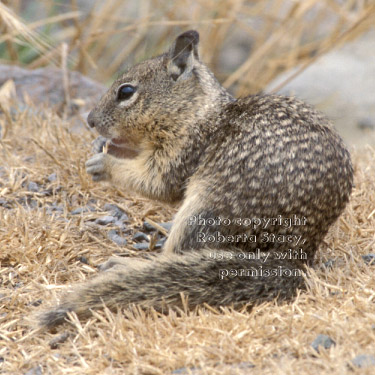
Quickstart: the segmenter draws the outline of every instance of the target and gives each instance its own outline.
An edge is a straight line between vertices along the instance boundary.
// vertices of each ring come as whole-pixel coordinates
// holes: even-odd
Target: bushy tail
[[[206,303],[212,306],[220,306],[231,305],[238,307],[248,303],[254,304],[275,299],[285,300],[293,298],[296,294],[297,289],[304,289],[303,266],[290,260],[275,259],[272,254],[266,259],[247,259],[244,253],[205,250],[198,252],[193,252],[186,255],[163,255],[151,261],[146,261],[142,264],[136,263],[132,267],[131,260],[129,265],[116,265],[88,282],[76,286],[64,296],[60,304],[54,309],[40,314],[39,321],[41,326],[53,327],[63,322],[68,312],[73,311],[80,316],[90,315],[90,309],[102,308],[104,303],[108,308],[122,307],[137,304],[144,307],[152,307],[162,312],[167,305],[182,307],[181,292],[187,297],[187,302],[190,307]]]

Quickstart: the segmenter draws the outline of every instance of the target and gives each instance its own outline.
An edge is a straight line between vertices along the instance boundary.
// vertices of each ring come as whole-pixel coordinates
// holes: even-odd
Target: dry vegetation
[[[374,265],[366,263],[361,256],[375,252],[375,151],[370,148],[352,152],[356,170],[352,199],[344,214],[330,232],[318,254],[316,267],[311,272],[308,291],[301,294],[292,304],[264,304],[250,311],[214,310],[206,306],[192,312],[171,313],[167,315],[141,311],[95,312],[91,319],[80,321],[75,317],[54,332],[41,332],[30,328],[28,320],[35,312],[55,301],[67,285],[90,277],[97,272],[96,266],[116,252],[128,256],[139,256],[142,252],[133,250],[131,244],[121,248],[106,238],[111,226],[92,225],[93,220],[106,214],[103,209],[105,203],[116,203],[129,215],[129,232],[135,232],[146,218],[159,222],[170,220],[175,209],[122,192],[111,187],[92,183],[84,171],[84,163],[90,152],[90,143],[95,135],[87,131],[72,132],[69,124],[47,108],[35,108],[31,103],[28,110],[19,110],[16,103],[6,98],[4,89],[1,93],[0,193],[0,374],[169,374],[173,372],[185,374],[373,374],[375,367],[357,368],[351,362],[359,354],[375,355],[375,292]],[[229,74],[222,72],[226,83],[239,93],[259,90],[280,71],[299,63],[308,64],[320,54],[348,38],[353,38],[368,28],[374,13],[374,5],[365,1],[343,1],[341,7],[334,1],[300,1],[287,8],[286,1],[272,1],[265,8],[265,1],[197,1],[187,10],[187,2],[141,1],[133,12],[138,20],[121,17],[130,5],[128,1],[97,2],[96,8],[86,14],[75,8],[75,1],[59,9],[59,15],[53,13],[51,0],[42,2],[50,18],[26,25],[0,3],[1,34],[0,41],[5,43],[3,57],[15,63],[36,67],[49,63],[64,64],[105,81],[112,77],[124,61],[134,61],[161,50],[173,34],[189,27],[200,28],[205,60],[219,69],[220,50],[229,36],[237,32],[247,33],[254,41],[253,51],[237,70]],[[317,353],[310,345],[318,334],[326,334],[336,342],[335,346]],[[329,14],[336,15],[325,36],[319,36],[317,25]],[[39,51],[27,61],[20,59],[25,43]],[[35,33],[39,25],[56,24],[47,37]],[[72,209],[93,206],[95,211],[72,216]],[[18,15],[22,10],[20,1],[11,1],[11,5]],[[248,17],[260,17],[256,27],[245,22]],[[68,46],[67,59],[62,59],[63,42]],[[127,38],[122,49],[118,49],[121,38]],[[310,13],[319,2],[319,12]]]
[[[113,0],[92,2],[80,0],[61,1],[43,0],[36,2],[24,0],[2,1],[12,9],[6,8],[0,1],[0,27],[2,31],[0,43],[4,42],[3,60],[17,64],[21,62],[33,69],[48,64],[60,65],[65,63],[65,53],[68,58],[69,68],[93,77],[102,82],[110,81],[125,64],[131,64],[155,54],[163,52],[171,37],[190,28],[197,28],[202,35],[201,46],[203,58],[220,77],[225,86],[232,89],[238,95],[258,92],[280,72],[300,64],[302,69],[323,54],[343,43],[360,35],[375,24],[375,5],[373,0],[305,0],[301,1],[283,0],[187,0],[171,1],[147,0],[133,1]],[[223,61],[229,58],[224,52],[239,39],[248,55],[235,62],[235,71],[226,71]],[[27,25],[17,16],[23,12],[30,20]],[[35,14],[46,15],[45,19],[34,20]],[[85,7],[79,4],[91,5]]]

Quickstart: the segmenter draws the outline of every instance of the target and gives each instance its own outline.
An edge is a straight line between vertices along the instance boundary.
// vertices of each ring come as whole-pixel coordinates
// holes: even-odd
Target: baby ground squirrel
[[[298,289],[304,289],[304,265],[312,263],[316,251],[331,225],[343,211],[352,190],[353,172],[350,156],[341,139],[322,115],[308,105],[296,99],[270,95],[258,95],[235,99],[221,86],[207,66],[200,60],[198,52],[199,33],[189,30],[177,37],[168,52],[135,65],[119,77],[88,116],[88,124],[112,142],[107,153],[97,153],[85,165],[95,181],[105,180],[147,197],[168,202],[183,200],[162,253],[147,260],[112,258],[104,265],[105,271],[89,281],[76,286],[64,296],[59,306],[40,315],[40,325],[53,326],[63,322],[67,312],[73,311],[83,317],[93,308],[127,306],[133,303],[161,311],[168,306],[182,306],[182,294],[186,296],[187,304],[192,307],[205,303],[213,306],[230,305],[237,307],[275,299],[286,300],[294,297]]]

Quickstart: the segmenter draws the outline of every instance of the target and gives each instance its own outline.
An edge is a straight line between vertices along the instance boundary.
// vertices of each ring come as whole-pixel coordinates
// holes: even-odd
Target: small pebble
[[[332,346],[334,346],[337,344],[328,336],[323,334],[319,334],[311,344],[311,345],[319,354],[319,348],[320,346],[324,348],[324,349],[328,349]]]
[[[124,246],[128,243],[127,242],[126,238],[120,236],[116,230],[110,230],[108,233],[108,238],[115,243],[120,246]]]
[[[201,369],[193,367],[187,368],[188,367],[183,367],[178,369],[177,369],[173,371],[172,372],[173,375],[197,375],[202,374]]]
[[[122,220],[116,220],[114,223],[114,225],[118,227],[123,230],[126,229],[126,226]]]
[[[0,206],[5,208],[10,209],[11,207],[10,202],[5,199],[1,198],[0,199]]]
[[[164,245],[166,241],[166,238],[165,237],[157,241],[154,247],[154,249],[161,249]]]
[[[71,215],[76,215],[88,212],[92,212],[96,210],[91,206],[85,206],[83,207],[79,207],[75,209],[70,212]]]
[[[111,212],[112,216],[114,216],[118,219],[124,221],[128,221],[129,219],[127,215],[121,208],[114,204],[112,204],[106,203],[104,206],[104,210],[110,212]]]
[[[81,256],[77,258],[78,260],[79,261],[84,264],[88,265],[89,263],[88,259],[84,256]]]
[[[247,361],[245,362],[241,362],[235,365],[233,365],[234,368],[245,369],[251,368],[255,368],[256,366],[251,362]]]
[[[34,199],[31,198],[31,196],[27,196],[25,197],[21,197],[18,199],[17,200],[18,203],[24,207],[30,209],[37,208],[38,206],[38,202]]]
[[[124,213],[120,216],[119,220],[125,221],[128,222],[129,220],[129,218],[126,213]]]
[[[39,192],[40,189],[39,185],[35,182],[31,181],[31,183],[30,181],[27,187],[28,191],[33,192]]]
[[[364,368],[368,367],[375,366],[375,357],[372,355],[367,355],[363,354],[361,355],[357,355],[352,361],[353,365],[360,368]]]
[[[62,212],[64,211],[64,207],[60,205],[56,205],[56,203],[53,204],[49,207],[48,207],[51,211],[55,211]]]
[[[362,255],[362,258],[366,264],[371,265],[375,265],[375,253],[368,253],[370,254]]]
[[[335,264],[335,260],[331,259],[329,260],[328,261],[324,263],[324,267],[327,268],[333,268],[333,267]]]
[[[119,209],[117,208],[119,207],[114,204],[109,203],[105,203],[104,208],[102,208],[106,211],[110,211],[115,210]]]
[[[149,243],[138,243],[131,245],[137,250],[148,250],[149,248]]]
[[[57,180],[57,174],[55,173],[50,174],[47,178],[47,179],[49,182],[53,182]]]
[[[107,225],[115,222],[116,220],[116,218],[112,216],[106,216],[98,218],[95,221],[96,224],[101,225]]]
[[[43,301],[41,300],[43,299],[38,299],[38,300],[31,302],[31,306],[32,306],[36,307],[41,305]]]
[[[24,375],[42,375],[42,369],[40,365],[37,366],[27,371]]]
[[[141,232],[137,232],[133,235],[132,240],[135,241],[139,242],[144,241],[149,242],[149,238],[148,237],[145,233]]]
[[[150,224],[148,222],[144,222],[143,225],[143,230],[148,231],[146,232],[151,232],[156,230],[155,227],[154,227]]]

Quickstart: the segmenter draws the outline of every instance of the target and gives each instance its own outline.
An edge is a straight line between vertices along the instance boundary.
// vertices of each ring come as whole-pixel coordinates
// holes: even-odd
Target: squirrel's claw
[[[103,148],[107,143],[108,139],[102,136],[98,136],[92,143],[92,152],[95,153],[101,153],[103,152]]]
[[[87,173],[92,175],[93,182],[94,181],[103,181],[108,180],[110,179],[110,175],[108,172],[108,165],[107,160],[109,156],[109,155],[103,153],[100,153],[96,154],[86,162],[85,167],[86,165],[86,171]]]

